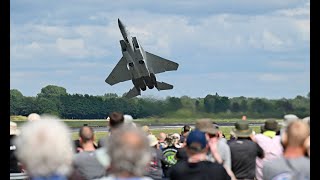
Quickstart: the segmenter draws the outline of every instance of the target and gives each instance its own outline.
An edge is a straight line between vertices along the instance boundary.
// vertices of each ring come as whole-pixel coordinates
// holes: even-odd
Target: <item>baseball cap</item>
[[[206,147],[207,142],[206,140],[205,133],[197,129],[192,131],[191,131],[187,137],[187,142],[186,140],[187,146],[188,148],[193,150],[197,152],[198,152],[202,150]]]

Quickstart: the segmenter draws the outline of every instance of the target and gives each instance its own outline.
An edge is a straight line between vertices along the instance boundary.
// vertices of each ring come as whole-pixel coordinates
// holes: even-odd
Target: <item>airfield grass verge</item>
[[[159,118],[153,117],[151,118],[135,119],[133,120],[136,124],[141,126],[148,125],[148,126],[155,125],[177,125],[182,126],[186,124],[193,125],[195,124],[197,118]],[[105,119],[84,119],[86,120],[80,119],[62,119],[62,120],[68,127],[73,128],[79,128],[86,124],[93,127],[106,127],[108,124]],[[27,118],[28,117],[22,116],[12,116],[11,115],[10,120],[17,123],[18,127],[19,127],[24,123],[26,122]],[[213,122],[214,121],[218,123],[234,123],[240,120],[241,119],[233,118],[226,119],[218,118],[213,118]],[[267,119],[250,119],[249,117],[246,121],[250,123],[262,123]],[[280,119],[275,119],[279,122],[281,122],[284,120]]]
[[[158,137],[160,132],[163,132],[167,134],[179,133],[180,134],[181,129],[179,128],[172,128],[168,129],[155,129],[151,130],[152,134]],[[233,127],[234,126],[225,127],[225,126],[223,127],[219,127],[221,131],[225,134],[226,139],[229,140],[230,138],[230,132]],[[107,135],[109,133],[107,132],[95,132],[95,140],[97,143],[99,139]],[[72,136],[72,140],[75,140],[79,138],[78,133],[79,132],[73,132],[71,136]],[[260,127],[258,126],[253,126],[251,127],[256,133],[260,133]]]

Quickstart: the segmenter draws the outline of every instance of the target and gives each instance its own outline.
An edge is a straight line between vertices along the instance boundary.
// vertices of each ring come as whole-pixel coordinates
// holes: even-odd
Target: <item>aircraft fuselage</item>
[[[136,38],[137,37],[131,37],[129,33],[125,27],[119,19],[118,18],[118,22],[119,28],[123,37],[123,40],[120,40],[121,49],[122,53],[125,58],[127,62],[127,67],[132,77],[132,81],[134,85],[137,89],[146,90],[146,86],[147,87],[151,89],[155,86],[156,86],[156,79],[154,74],[151,68],[149,68],[148,63],[146,56],[146,54],[144,50]]]

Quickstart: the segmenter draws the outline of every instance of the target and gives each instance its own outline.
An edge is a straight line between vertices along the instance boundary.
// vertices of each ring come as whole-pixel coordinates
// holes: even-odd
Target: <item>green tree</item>
[[[38,97],[58,97],[63,95],[67,95],[67,92],[65,88],[58,86],[53,85],[49,85],[41,89],[41,91],[38,95]]]
[[[21,104],[23,100],[24,97],[20,91],[16,89],[12,89],[11,91],[10,89],[10,115],[19,115],[21,110]]]
[[[231,105],[231,111],[234,112],[240,112],[241,108],[240,110],[240,104],[237,102],[233,102]]]
[[[215,112],[225,112],[229,109],[230,105],[230,101],[228,97],[224,96],[219,96],[217,97],[216,95],[216,98],[214,102],[215,110]]]
[[[215,98],[214,96],[209,94],[210,95],[207,95],[204,99],[204,103],[205,111],[209,113],[212,112],[214,112],[214,104]]]
[[[53,101],[50,98],[40,97],[36,99],[36,103],[38,107],[38,112],[41,114],[48,114],[58,116],[60,116],[60,112],[58,108],[57,102]]]
[[[244,98],[242,101],[241,99],[240,106],[240,111],[243,112],[247,112],[248,110],[248,103]]]
[[[181,108],[182,108],[182,103],[180,98],[174,97],[168,97],[167,100],[168,106],[167,104],[167,109],[170,111],[175,111]]]
[[[293,113],[294,108],[293,107],[293,106],[290,101],[289,101],[286,99],[279,99],[281,100],[276,100],[275,105],[275,107],[274,107],[277,112],[282,115],[286,114]]]
[[[267,114],[265,113],[271,112],[269,111],[273,108],[271,108],[271,104],[267,101],[263,99],[257,98],[256,99],[255,98],[251,104],[250,108],[251,112],[262,114]]]
[[[24,97],[21,103],[21,107],[20,105],[21,111],[20,109],[19,115],[27,116],[32,113],[39,113],[39,107],[36,101],[36,98],[34,97]]]

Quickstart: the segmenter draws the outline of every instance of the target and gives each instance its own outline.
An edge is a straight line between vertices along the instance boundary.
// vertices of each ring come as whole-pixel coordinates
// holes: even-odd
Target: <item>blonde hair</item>
[[[44,176],[52,174],[56,174],[65,175],[69,174],[71,167],[72,159],[74,151],[73,145],[71,139],[68,128],[65,124],[55,117],[45,116],[40,121],[28,122],[23,125],[21,129],[21,134],[16,138],[15,142],[17,147],[16,154],[18,159],[26,166],[27,172],[29,174],[32,176]]]

